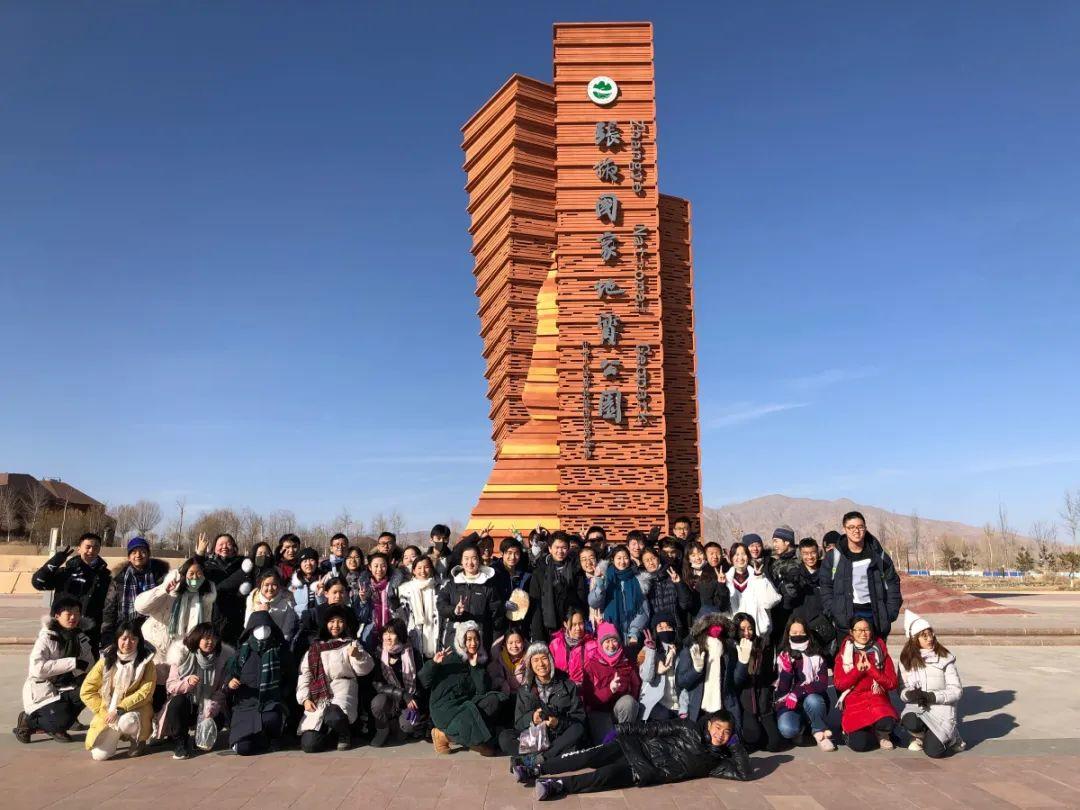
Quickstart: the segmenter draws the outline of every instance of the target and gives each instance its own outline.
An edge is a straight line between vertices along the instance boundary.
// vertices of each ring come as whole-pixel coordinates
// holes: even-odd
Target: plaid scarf
[[[316,642],[311,645],[308,652],[308,663],[311,680],[309,686],[309,699],[317,704],[320,700],[332,698],[329,680],[322,663],[321,652],[335,650],[351,643],[351,640],[335,639],[328,641]]]
[[[130,620],[135,616],[134,603],[136,597],[143,592],[156,586],[151,566],[148,564],[145,571],[140,574],[130,563],[125,570],[123,580],[123,594],[120,620]]]

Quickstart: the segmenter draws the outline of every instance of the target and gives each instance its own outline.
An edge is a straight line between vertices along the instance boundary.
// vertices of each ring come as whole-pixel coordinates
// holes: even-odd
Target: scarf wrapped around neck
[[[519,683],[524,683],[525,667],[525,653],[524,649],[516,658],[510,655],[504,644],[500,653],[500,659],[503,666],[508,675],[513,675]]]
[[[389,578],[387,577],[377,582],[372,578],[370,585],[374,602],[373,617],[373,633],[380,634],[383,627],[388,624],[392,617],[389,605]]]
[[[202,600],[198,591],[192,591],[183,583],[183,591],[176,598],[173,605],[168,626],[168,634],[173,638],[185,635],[190,629],[204,621]],[[192,599],[195,603],[195,617],[193,622],[186,621]]]
[[[312,643],[308,651],[308,662],[311,679],[309,686],[309,699],[317,704],[322,700],[332,698],[332,693],[328,676],[323,666],[321,656],[321,652],[336,650],[352,642],[341,638]]]
[[[204,701],[211,698],[213,691],[213,683],[215,667],[219,653],[207,655],[197,648],[183,662],[179,668],[179,673],[182,679],[196,674],[200,680],[196,688],[187,694],[197,709],[201,708]]]
[[[107,671],[103,679],[99,694],[108,707],[110,711],[115,710],[119,702],[127,693],[134,682],[137,650],[128,656],[123,656],[118,652],[114,666]]]
[[[120,620],[132,619],[135,615],[134,602],[137,596],[155,586],[154,578],[151,565],[147,564],[146,569],[142,572],[138,572],[133,565],[129,564],[123,574],[123,595],[120,613]]]
[[[280,648],[276,642],[271,646],[272,638],[260,641],[252,636],[242,645],[236,660],[236,673],[242,672],[244,666],[252,653],[260,655],[259,701],[261,706],[265,706],[275,702],[280,703],[282,699],[280,690],[281,684],[281,671]]]
[[[864,646],[860,646],[853,641],[844,646],[841,658],[845,672],[850,672],[855,666],[854,660],[856,651],[866,653],[871,665],[880,671],[884,668],[885,658],[885,653],[879,640],[874,641]]]
[[[399,643],[389,648],[383,647],[380,658],[383,677],[389,683],[396,683],[408,695],[415,694],[415,684],[416,672],[412,649],[404,644]],[[401,666],[401,683],[398,683],[392,662],[393,659],[399,659]]]
[[[606,589],[609,599],[603,614],[605,620],[613,623],[621,634],[625,634],[640,609],[644,596],[637,578],[637,573],[633,566],[619,571],[612,563],[605,571]]]

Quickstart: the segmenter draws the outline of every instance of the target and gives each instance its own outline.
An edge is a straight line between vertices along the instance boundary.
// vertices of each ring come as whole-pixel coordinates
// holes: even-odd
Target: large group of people
[[[167,744],[179,760],[219,748],[246,756],[293,746],[305,753],[427,739],[439,755],[463,746],[485,756],[508,755],[515,779],[534,786],[538,798],[711,776],[742,780],[753,778],[748,753],[804,745],[834,752],[840,742],[854,751],[888,750],[901,742],[936,759],[963,749],[956,718],[961,685],[955,661],[926,620],[907,610],[898,667],[886,644],[903,602],[894,562],[853,511],[820,542],[780,526],[769,541],[750,533],[728,547],[693,534],[690,519],[675,520],[670,533],[631,531],[616,544],[599,525],[580,535],[542,529],[496,541],[486,533],[453,538],[444,524],[432,528],[430,549],[403,547],[386,531],[366,550],[335,534],[324,556],[291,533],[242,555],[231,535],[199,539],[195,555],[170,571],[141,537],[127,543],[127,561],[111,572],[100,556],[100,537],[86,533],[74,549],[62,548],[32,577],[35,588],[52,592],[51,607],[32,650],[15,736],[25,744],[37,733],[71,743],[71,730],[86,730],[84,745],[96,761]],[[839,728],[829,726],[832,708],[839,708]],[[78,722],[84,709],[93,714],[87,727]]]

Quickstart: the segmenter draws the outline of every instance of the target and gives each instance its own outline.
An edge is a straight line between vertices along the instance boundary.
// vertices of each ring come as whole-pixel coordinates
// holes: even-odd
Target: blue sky
[[[660,179],[664,191],[692,199],[705,501],[710,505],[776,492],[809,497],[847,497],[903,511],[982,524],[1005,502],[1018,529],[1056,516],[1063,489],[1079,487],[1080,121],[1080,4],[1000,3],[539,4],[177,3],[36,3],[6,4],[0,12],[0,299],[3,303],[5,382],[0,400],[0,468],[62,478],[109,502],[185,497],[194,508],[226,505],[293,509],[303,521],[398,508],[414,529],[467,514],[489,470],[491,446],[467,235],[459,126],[514,71],[550,81],[551,23],[557,19],[652,19],[656,30]]]

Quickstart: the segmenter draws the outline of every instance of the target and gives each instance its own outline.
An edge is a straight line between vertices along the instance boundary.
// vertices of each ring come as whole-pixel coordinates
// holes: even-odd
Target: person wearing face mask
[[[911,735],[909,750],[922,750],[931,758],[940,758],[964,749],[965,745],[958,731],[957,708],[963,689],[954,656],[937,639],[929,622],[911,610],[906,610],[904,620],[907,641],[900,655],[901,698],[905,703],[900,722]]]
[[[104,761],[115,755],[120,742],[129,741],[128,757],[136,757],[142,754],[152,730],[153,712],[153,697],[156,679],[153,650],[144,641],[137,621],[129,621],[117,626],[115,641],[88,672],[80,688],[80,699],[94,714],[84,744],[94,761]]]
[[[529,584],[529,593],[532,610],[532,624],[530,638],[537,640],[546,640],[561,627],[568,610],[572,607],[588,608],[588,583],[577,561],[569,556],[569,544],[564,532],[555,532],[550,538],[547,548],[547,553],[535,566]]]
[[[122,622],[136,617],[134,602],[138,595],[160,584],[168,573],[170,566],[166,561],[152,558],[149,542],[145,538],[137,537],[127,542],[127,561],[111,570],[112,576],[105,601],[101,629],[101,643],[106,646],[113,642],[115,626]]]
[[[79,694],[79,687],[94,658],[89,639],[86,634],[90,622],[82,620],[80,603],[75,598],[65,597],[55,602],[51,616],[45,617],[30,655],[29,672],[22,691],[23,709],[12,732],[20,743],[29,744],[34,733],[45,733],[58,742],[73,742],[68,731],[75,723],[83,707]]]
[[[727,575],[727,583],[730,608],[731,613],[747,613],[754,618],[756,630],[761,636],[771,633],[772,623],[770,612],[780,601],[781,597],[770,580],[752,566],[748,548],[743,544],[737,543],[732,545],[729,556],[732,566]]]
[[[297,682],[292,656],[280,630],[266,611],[255,611],[250,616],[236,653],[226,664],[226,687],[231,709],[229,744],[237,754],[248,756],[279,748],[284,734],[289,711],[283,686]]]
[[[260,541],[254,544],[247,558],[249,565],[243,566],[247,571],[248,581],[242,583],[239,589],[239,594],[245,598],[245,606],[249,604],[248,598],[253,590],[257,589],[259,583],[265,573],[271,570],[278,571],[272,548],[269,543]],[[247,614],[247,608],[245,607],[244,621],[246,624]]]
[[[780,751],[784,746],[784,740],[779,731],[774,703],[774,685],[776,678],[775,649],[769,637],[758,634],[753,617],[745,613],[737,613],[732,619],[736,637],[736,650],[739,662],[746,667],[746,676],[735,681],[741,713],[740,737],[750,750]]]
[[[569,607],[563,626],[552,634],[549,646],[556,668],[567,674],[571,681],[580,687],[584,679],[584,671],[585,663],[592,654],[596,643],[595,636],[588,630],[588,617],[586,611],[579,607]]]
[[[334,742],[338,751],[347,750],[351,744],[351,726],[358,717],[359,691],[357,679],[370,673],[374,667],[374,660],[352,636],[347,608],[336,604],[326,611],[317,641],[312,644],[302,659],[296,694],[297,703],[303,707],[303,718],[299,727],[301,749],[306,753],[317,753]]]
[[[851,632],[842,642],[834,663],[834,686],[839,695],[837,704],[841,711],[841,724],[851,751],[863,752],[876,749],[891,750],[895,747],[891,738],[898,716],[889,698],[889,693],[896,688],[898,681],[897,672],[883,639],[876,637],[870,619],[858,618],[852,623]]]
[[[178,570],[171,572],[160,585],[139,595],[134,602],[137,613],[146,618],[142,628],[143,637],[154,648],[154,662],[157,668],[159,690],[154,703],[159,707],[166,700],[165,687],[171,665],[178,662],[185,654],[183,639],[196,626],[204,622],[214,622],[218,618],[215,605],[216,588],[206,577],[198,556],[185,561]]]
[[[787,740],[797,740],[807,726],[819,748],[827,752],[835,751],[836,747],[832,740],[832,732],[827,726],[828,705],[828,662],[801,616],[797,615],[790,619],[783,633],[781,646],[777,659],[777,676],[775,691],[776,723],[780,733]]]
[[[733,638],[733,631],[730,621],[722,614],[707,614],[698,618],[683,645],[676,663],[676,688],[687,691],[686,704],[687,719],[695,722],[700,714],[726,710],[735,718],[736,728],[741,728],[742,712],[736,684],[746,680],[746,664],[739,658]]]
[[[685,713],[685,693],[678,689],[675,683],[675,671],[679,648],[679,637],[675,629],[675,617],[668,613],[655,613],[653,617],[652,633],[647,635],[642,660],[639,669],[642,684],[640,696],[641,718],[645,720],[669,720]],[[680,706],[680,696],[684,699]]]
[[[254,611],[266,610],[278,626],[286,640],[290,642],[296,637],[300,622],[295,611],[292,595],[285,587],[274,565],[264,569],[256,581],[255,586],[245,604],[245,625]]]
[[[190,732],[193,727],[199,729],[203,750],[210,750],[217,737],[217,731],[226,723],[225,665],[234,653],[232,648],[223,644],[217,629],[211,623],[205,622],[194,627],[183,639],[183,653],[171,667],[166,687],[169,698],[155,718],[154,738],[165,740],[170,738],[174,743],[173,759],[182,760],[194,756],[196,748]],[[200,724],[210,721],[213,725],[211,734],[202,734]]]
[[[618,546],[613,550],[610,561],[600,561],[590,584],[589,595],[589,607],[603,612],[603,621],[613,624],[619,632],[622,643],[636,651],[642,639],[649,620],[649,604],[647,596],[652,580],[647,572],[634,565],[628,549],[624,546]]]
[[[602,742],[615,723],[631,722],[637,718],[639,710],[638,698],[640,694],[641,680],[636,664],[628,657],[617,628],[611,622],[601,622],[597,635],[598,641],[585,664],[583,681],[580,692],[586,709],[591,739],[596,743]]]
[[[686,625],[686,616],[693,613],[694,596],[677,569],[664,562],[661,556],[655,549],[647,548],[642,552],[642,561],[648,584],[645,590],[650,616],[665,614],[673,623],[673,630],[680,635],[684,633]]]
[[[439,649],[440,638],[439,631],[440,620],[437,606],[437,589],[434,574],[434,565],[429,557],[423,555],[414,562],[412,570],[412,579],[399,586],[398,593],[406,623],[409,642],[418,655],[425,661],[431,659]]]
[[[586,736],[585,713],[575,684],[563,673],[556,669],[547,645],[537,642],[530,645],[524,653],[527,669],[523,682],[516,691],[513,707],[514,725],[499,734],[499,745],[503,752],[514,757],[514,765],[532,767],[550,757],[555,757],[577,746]],[[541,725],[546,727],[547,744],[542,751],[534,751],[519,757],[521,737],[533,728]]]
[[[494,570],[481,564],[479,549],[474,546],[465,548],[461,556],[461,565],[453,569],[451,578],[439,593],[437,599],[438,611],[444,625],[443,634],[444,641],[454,637],[456,625],[474,621],[480,627],[484,648],[489,650],[496,634],[502,630],[506,620],[504,603],[499,597],[493,584]]]
[[[62,546],[31,578],[32,587],[37,591],[52,591],[51,605],[55,606],[62,598],[74,598],[80,603],[82,617],[92,623],[86,632],[96,656],[100,643],[100,636],[103,614],[112,576],[108,566],[100,556],[101,537],[89,531],[81,536],[76,547]]]
[[[436,754],[449,754],[451,742],[465,746],[484,756],[495,756],[493,727],[507,696],[493,689],[486,665],[488,657],[482,645],[482,632],[476,621],[462,621],[454,626],[453,649],[444,648],[437,652],[431,661],[426,661],[417,678],[429,694],[433,744]]]
[[[736,724],[728,712],[720,711],[708,717],[701,725],[682,720],[635,722],[618,725],[614,741],[580,751],[549,758],[532,767],[518,765],[513,768],[515,778],[521,783],[535,782],[535,798],[540,801],[556,799],[564,795],[669,783],[705,777],[745,781],[752,778],[750,758],[738,737]],[[556,776],[583,770],[587,772],[571,776]]]
[[[240,554],[235,540],[231,534],[223,533],[215,538],[213,546],[209,546],[204,537],[200,537],[197,543],[195,558],[200,561],[207,578],[215,587],[217,610],[220,617],[222,637],[226,643],[235,644],[243,631],[245,619],[245,597],[251,588],[250,576],[254,568],[253,562]],[[213,552],[205,557],[209,548]]]

